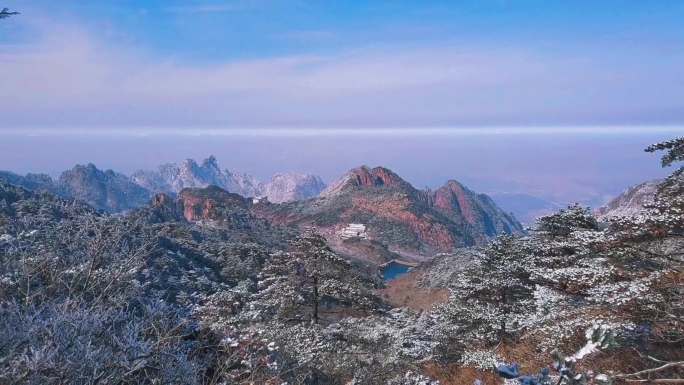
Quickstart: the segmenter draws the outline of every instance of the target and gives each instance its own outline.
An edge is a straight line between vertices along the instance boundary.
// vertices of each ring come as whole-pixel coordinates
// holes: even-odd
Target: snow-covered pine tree
[[[667,153],[662,157],[661,162],[663,167],[668,166],[675,162],[684,161],[684,137],[680,137],[674,139],[658,143],[649,146],[644,150],[647,152],[653,152],[667,150]]]
[[[460,274],[452,285],[450,301],[444,307],[445,314],[450,321],[456,323],[462,333],[473,339],[486,343],[492,343],[517,334],[521,330],[522,321],[532,310],[533,305],[532,298],[534,287],[530,280],[526,265],[528,253],[524,244],[510,236],[504,236],[497,239],[483,251],[482,257],[477,263]]]
[[[328,247],[325,238],[312,229],[310,229],[292,242],[292,251],[285,253],[279,253],[272,256],[260,275],[258,296],[261,302],[272,303],[271,309],[276,311],[278,318],[290,321],[308,321],[319,323],[323,314],[330,315],[335,312],[352,311],[369,311],[376,307],[379,301],[372,291],[374,283],[370,277],[364,276],[347,261],[336,254]]]

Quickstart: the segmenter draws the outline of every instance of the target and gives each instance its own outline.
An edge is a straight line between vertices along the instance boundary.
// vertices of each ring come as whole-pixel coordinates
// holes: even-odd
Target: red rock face
[[[468,223],[472,225],[476,224],[481,220],[479,219],[470,196],[473,193],[466,193],[463,186],[454,181],[449,181],[446,185],[435,191],[433,199],[435,207],[452,218],[463,218]]]
[[[392,197],[386,197],[386,199],[370,201],[361,197],[355,197],[353,200],[353,207],[349,210],[352,212],[361,212],[370,213],[396,223],[406,225],[426,244],[435,250],[440,252],[452,250],[455,246],[464,246],[463,242],[456,239],[446,226],[427,215],[419,215],[410,210],[410,206],[414,203],[406,195],[400,199]]]
[[[383,186],[392,187],[409,185],[401,179],[398,175],[387,169],[382,167],[378,167],[371,169],[364,166],[352,170],[354,185],[362,187],[376,187]]]
[[[184,189],[180,192],[178,200],[185,219],[191,222],[203,220],[221,220],[225,210],[247,209],[249,205],[247,200],[239,195],[230,193],[215,186],[210,186],[206,188],[198,188]]]

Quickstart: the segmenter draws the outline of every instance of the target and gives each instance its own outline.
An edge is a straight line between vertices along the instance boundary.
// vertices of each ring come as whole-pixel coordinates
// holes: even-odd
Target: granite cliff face
[[[653,202],[659,184],[662,183],[662,180],[655,180],[642,183],[631,187],[605,205],[597,209],[595,213],[599,220],[606,220],[620,216],[633,216],[643,210],[645,205]]]
[[[132,182],[127,176],[110,170],[101,171],[92,164],[78,165],[71,169],[62,173],[57,183],[60,195],[82,201],[97,209],[112,212],[118,212],[133,209],[146,204],[151,196],[149,191]]]
[[[213,185],[245,197],[267,197],[271,202],[278,203],[309,198],[317,196],[323,189],[325,185],[319,177],[308,174],[300,174],[290,173],[274,175],[271,181],[267,183],[262,182],[250,175],[238,172],[221,169],[215,157],[211,155],[200,164],[189,158],[179,164],[170,163],[161,166],[155,171],[138,171],[132,175],[131,179],[139,185],[153,192],[163,192],[169,194],[176,194],[185,188],[205,187]]]
[[[370,242],[378,242],[392,252],[410,258],[419,258],[439,252],[450,251],[457,247],[481,244],[489,237],[499,234],[522,232],[522,226],[511,216],[503,212],[486,195],[474,193],[453,180],[434,192],[418,190],[389,169],[378,167],[372,169],[364,166],[350,171],[324,191],[319,198],[277,205],[271,204],[256,204],[253,209],[259,215],[275,223],[303,226],[315,226],[326,235],[332,245],[342,247],[350,242],[340,241],[338,233],[350,223],[365,224]]]

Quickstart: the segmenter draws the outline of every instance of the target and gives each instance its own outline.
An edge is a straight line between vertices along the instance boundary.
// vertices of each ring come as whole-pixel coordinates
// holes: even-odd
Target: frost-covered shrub
[[[204,366],[191,353],[197,346],[186,337],[194,332],[195,327],[179,310],[160,302],[145,303],[141,302],[115,308],[109,306],[86,307],[78,303],[68,301],[34,306],[24,306],[14,303],[5,303],[0,309],[0,356],[4,358],[0,369],[0,382],[7,381],[17,384],[89,384],[97,382],[102,384],[139,383],[154,381],[171,384],[187,384],[198,383]]]

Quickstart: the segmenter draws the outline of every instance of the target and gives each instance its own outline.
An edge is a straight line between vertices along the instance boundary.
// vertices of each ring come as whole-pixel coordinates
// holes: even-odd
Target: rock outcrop
[[[184,189],[179,193],[178,198],[179,205],[185,219],[190,222],[205,221],[223,221],[234,214],[245,214],[250,207],[250,201],[240,195],[228,192],[217,186],[210,186],[205,188],[188,188]]]

